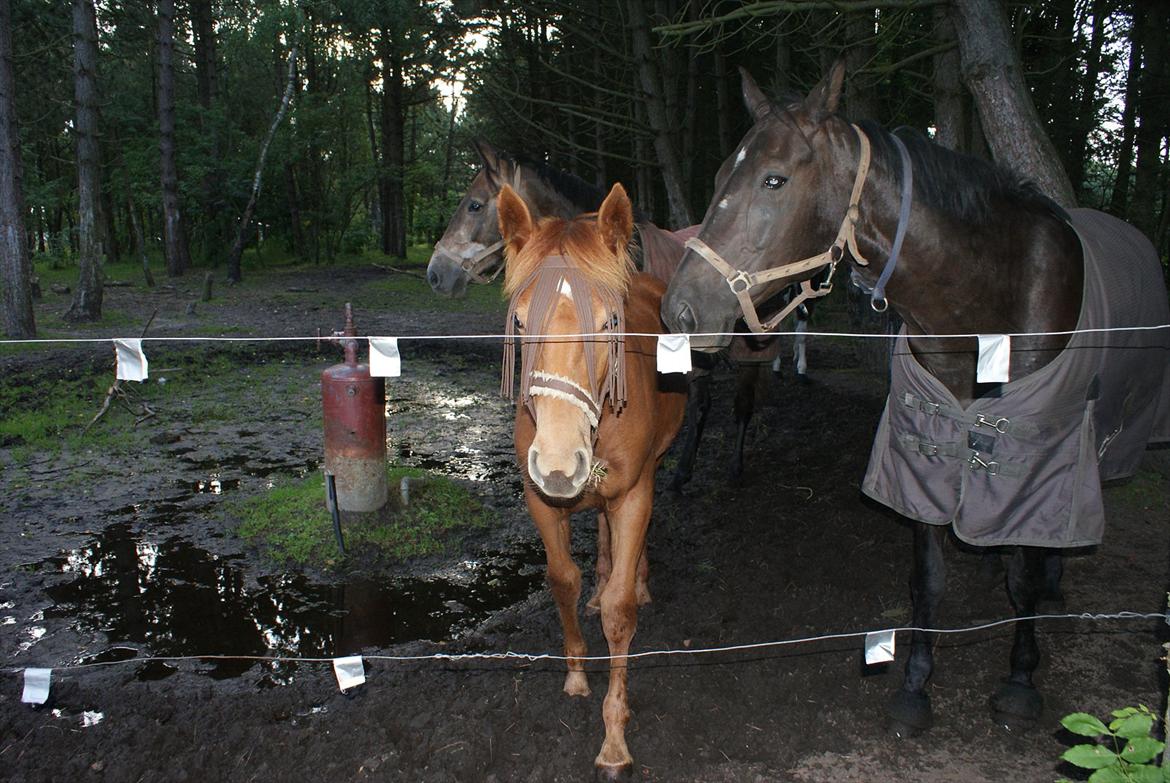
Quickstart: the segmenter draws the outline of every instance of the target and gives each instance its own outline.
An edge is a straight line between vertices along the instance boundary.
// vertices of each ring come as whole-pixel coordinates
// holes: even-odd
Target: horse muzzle
[[[432,255],[427,267],[426,276],[427,282],[435,293],[446,297],[458,299],[466,295],[468,280],[468,276],[461,266],[458,260],[441,250],[436,249]]]
[[[566,455],[542,454],[535,442],[528,450],[528,473],[535,487],[543,494],[551,498],[562,499],[572,499],[578,497],[584,490],[590,474],[592,455],[587,449],[581,447]]]

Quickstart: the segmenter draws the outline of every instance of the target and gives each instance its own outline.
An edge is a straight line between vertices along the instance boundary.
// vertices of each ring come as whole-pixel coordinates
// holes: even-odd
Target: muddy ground
[[[495,398],[499,344],[466,340],[451,343],[403,343],[404,377],[390,385],[391,457],[465,480],[493,516],[494,525],[444,556],[393,568],[352,568],[341,576],[283,572],[236,538],[219,506],[226,496],[263,492],[276,480],[317,471],[321,448],[315,378],[336,355],[307,343],[255,346],[148,346],[153,366],[176,376],[198,351],[224,351],[238,367],[228,413],[191,416],[223,395],[213,383],[162,405],[128,454],[76,447],[34,455],[0,443],[0,527],[0,769],[13,781],[351,780],[566,781],[589,779],[602,735],[603,666],[593,666],[591,698],[571,701],[561,693],[562,667],[554,662],[366,662],[366,684],[342,694],[328,663],[144,662],[151,655],[274,653],[314,657],[489,651],[560,652],[560,632],[510,457],[510,404]],[[865,669],[858,638],[741,652],[652,658],[632,665],[629,740],[638,779],[653,781],[1049,781],[1078,774],[1058,760],[1072,739],[1058,728],[1060,715],[1143,703],[1164,710],[1167,688],[1160,647],[1170,629],[1158,621],[1094,622],[1059,620],[1039,626],[1044,656],[1037,677],[1047,699],[1046,719],[1032,730],[1009,732],[990,721],[986,700],[1006,671],[1011,628],[949,636],[939,644],[933,690],[938,725],[923,738],[894,741],[883,730],[883,706],[898,682],[908,640],[900,635],[897,664]],[[724,367],[695,477],[682,496],[666,491],[667,474],[660,475],[649,544],[653,604],[641,611],[633,651],[737,645],[886,627],[907,622],[910,530],[857,491],[883,399],[879,382],[858,370],[853,344],[820,338],[810,347],[811,385],[769,378],[750,435],[746,476],[728,481],[733,373]],[[106,303],[137,325],[158,308],[150,334],[302,335],[339,326],[339,303],[353,298],[364,334],[493,332],[501,311],[480,305],[463,312],[425,296],[421,282],[407,276],[387,291],[385,269],[354,269],[291,273],[274,271],[186,312],[199,285],[171,290],[109,289]],[[1170,451],[1149,451],[1140,476],[1105,492],[1109,525],[1099,550],[1067,560],[1067,612],[1162,611],[1170,567]],[[978,557],[951,547],[949,588],[939,618],[946,627],[966,627],[1011,615],[999,578],[980,571]],[[50,395],[55,381],[87,367],[113,366],[108,344],[2,354],[6,378]],[[129,661],[55,673],[51,701],[39,709],[20,703],[20,667]],[[574,536],[580,563],[591,569],[592,518],[580,518]],[[586,621],[592,653],[606,650],[599,624]],[[86,335],[133,335],[138,325],[86,331]],[[60,296],[39,305],[45,314],[68,306]]]

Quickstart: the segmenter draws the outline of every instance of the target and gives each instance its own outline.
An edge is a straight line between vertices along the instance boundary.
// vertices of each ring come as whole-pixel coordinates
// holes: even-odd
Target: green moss
[[[490,518],[483,507],[465,488],[453,481],[418,469],[392,466],[387,469],[392,493],[396,493],[402,479],[408,477],[425,480],[411,484],[409,507],[386,512],[378,517],[346,524],[345,541],[348,553],[397,560],[440,553],[457,542],[464,531],[490,524]],[[325,506],[324,477],[316,475],[277,486],[262,496],[229,502],[228,512],[241,521],[236,532],[243,538],[260,547],[276,562],[325,567],[337,565],[339,558],[333,538],[331,518]]]

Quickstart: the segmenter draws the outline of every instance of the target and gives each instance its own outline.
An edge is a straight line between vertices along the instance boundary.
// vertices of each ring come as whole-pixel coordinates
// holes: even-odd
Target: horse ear
[[[474,140],[473,145],[482,163],[485,176],[489,184],[494,190],[498,190],[504,183],[510,180],[510,170],[511,164],[509,158],[488,142],[480,140]]]
[[[845,69],[845,62],[843,58],[839,58],[830,69],[828,73],[813,89],[805,99],[803,103],[804,108],[813,122],[818,123],[837,111],[840,100]]]
[[[758,121],[768,114],[771,105],[769,100],[746,69],[740,66],[742,92],[745,103],[754,120]]]
[[[531,238],[534,226],[530,211],[522,198],[509,186],[505,184],[502,188],[497,199],[498,223],[501,235],[505,240],[509,254],[518,253]]]
[[[615,183],[599,209],[597,220],[604,242],[613,253],[618,254],[628,245],[632,237],[633,225],[632,205],[624,188],[620,183]]]

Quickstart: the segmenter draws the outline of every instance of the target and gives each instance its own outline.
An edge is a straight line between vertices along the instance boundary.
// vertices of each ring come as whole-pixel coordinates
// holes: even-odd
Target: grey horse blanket
[[[913,356],[903,329],[892,359],[890,392],[871,452],[862,492],[909,518],[931,524],[951,524],[959,539],[980,546],[1010,544],[1073,548],[1101,542],[1104,524],[1101,481],[1133,475],[1148,443],[1170,441],[1170,329],[1157,330],[1074,334],[1059,356],[1041,370],[998,387],[1000,396],[980,398],[965,408]],[[1147,239],[1130,225],[1095,210],[1071,210],[1071,224],[1081,238],[1085,264],[1085,288],[1077,330],[1169,324],[1170,314],[1160,261]]]

